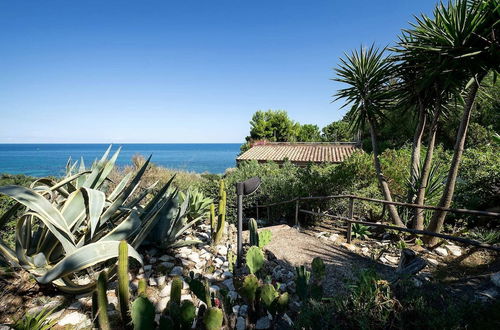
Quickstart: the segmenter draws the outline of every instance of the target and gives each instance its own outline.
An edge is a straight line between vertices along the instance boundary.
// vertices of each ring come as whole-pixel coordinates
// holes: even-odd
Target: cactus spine
[[[256,220],[253,218],[252,217],[249,221],[249,227],[250,241],[250,245],[253,246],[259,246],[259,241],[258,228]]]
[[[146,294],[147,284],[145,279],[143,278],[144,279],[140,279],[138,283],[138,289],[137,294],[140,295],[144,295]]]
[[[118,294],[120,311],[122,320],[125,324],[129,324],[129,285],[128,262],[128,245],[126,241],[122,240],[119,245],[118,271]]]
[[[181,292],[183,284],[183,283],[180,277],[175,277],[172,282],[171,288],[170,299],[170,303],[174,303],[178,306],[180,305],[181,301]]]
[[[226,193],[224,180],[220,180],[219,190],[219,194],[218,217],[218,221],[214,238],[214,243],[217,244],[219,243],[222,237],[224,231],[226,214]]]
[[[222,310],[216,307],[211,307],[206,310],[203,318],[205,326],[207,330],[217,330],[221,329],[223,321],[223,315]]]
[[[107,277],[104,271],[99,274],[96,287],[97,293],[97,304],[99,325],[100,329],[105,330],[109,330],[110,328],[109,320],[107,312],[107,307],[108,303],[107,296]]]

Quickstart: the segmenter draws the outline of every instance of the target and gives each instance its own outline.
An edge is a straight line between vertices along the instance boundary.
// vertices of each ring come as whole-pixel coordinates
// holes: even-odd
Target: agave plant
[[[196,189],[189,189],[186,193],[180,192],[179,197],[181,203],[188,200],[187,215],[189,221],[193,221],[193,220],[201,218],[207,214],[213,201],[212,199],[204,196],[202,192]]]
[[[17,201],[0,219],[0,229],[21,211],[21,216],[17,218],[14,250],[0,240],[0,255],[13,266],[21,266],[35,276],[36,280],[42,284],[52,283],[64,291],[74,293],[90,291],[95,287],[97,268],[104,268],[108,260],[118,257],[118,248],[120,240],[125,240],[129,243],[128,250],[130,257],[142,263],[141,257],[136,250],[159,220],[171,211],[172,200],[178,192],[167,193],[173,178],[162,187],[146,205],[140,204],[153,187],[148,188],[138,194],[134,194],[149,163],[150,157],[137,172],[128,174],[106,195],[109,181],[108,176],[113,168],[119,153],[120,148],[108,159],[111,145],[100,160],[95,162],[88,171],[82,159],[76,174],[74,174],[77,164],[68,163],[66,176],[57,182],[49,178],[38,179],[28,188],[17,186],[0,186],[0,194],[8,195]],[[114,266],[107,272],[113,276]]]
[[[363,240],[368,238],[368,234],[369,235],[372,233],[369,231],[369,227],[362,224],[356,224],[356,223],[352,225],[352,235],[356,238]]]

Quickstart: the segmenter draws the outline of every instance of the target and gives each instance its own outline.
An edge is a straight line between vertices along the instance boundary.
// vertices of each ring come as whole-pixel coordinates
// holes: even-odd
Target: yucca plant
[[[171,201],[178,191],[167,193],[173,178],[162,187],[146,205],[139,204],[152,189],[151,187],[133,196],[149,163],[150,157],[137,172],[128,174],[106,196],[109,181],[107,177],[111,171],[119,154],[120,148],[108,160],[111,145],[100,160],[95,162],[88,171],[81,159],[77,173],[73,173],[77,167],[76,163],[68,162],[67,175],[58,182],[48,178],[37,179],[29,188],[18,186],[0,186],[0,193],[10,196],[17,201],[0,219],[0,230],[20,210],[24,211],[17,221],[14,250],[0,240],[0,253],[12,266],[21,266],[35,276],[36,280],[42,284],[52,283],[64,291],[74,293],[90,291],[95,287],[97,268],[105,268],[107,261],[118,257],[118,246],[121,239],[128,242],[128,256],[142,263],[141,257],[136,250],[157,222],[169,212],[172,206]],[[113,266],[107,271],[110,276],[114,276],[115,270]]]

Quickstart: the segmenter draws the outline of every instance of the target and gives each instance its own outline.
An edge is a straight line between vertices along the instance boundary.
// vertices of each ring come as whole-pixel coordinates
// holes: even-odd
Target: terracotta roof
[[[355,143],[268,143],[261,145],[255,145],[238,157],[237,161],[251,160],[264,161],[275,161],[279,162],[287,159],[293,162],[306,162],[321,163],[325,162],[334,163],[339,163],[344,161],[355,152],[360,150]]]

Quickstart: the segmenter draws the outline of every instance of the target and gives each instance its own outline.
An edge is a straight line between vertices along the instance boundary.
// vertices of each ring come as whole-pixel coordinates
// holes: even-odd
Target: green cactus
[[[325,270],[325,265],[323,261],[320,257],[315,257],[313,260],[311,265],[313,277],[314,277],[316,281],[321,281],[324,279],[326,271]]]
[[[285,292],[277,297],[273,302],[269,308],[269,311],[274,314],[277,313],[282,313],[286,311],[288,306],[289,297],[288,292]]]
[[[92,293],[92,309],[91,314],[92,312],[92,317],[93,323],[95,328],[99,328],[98,319],[98,310],[99,312],[98,305],[98,297],[97,290],[94,290]]]
[[[259,286],[259,281],[255,275],[251,274],[250,274],[246,276],[245,276],[243,280],[238,286],[238,293],[251,305],[253,305],[255,300],[256,292]]]
[[[206,330],[219,330],[222,328],[223,320],[223,314],[221,309],[214,307],[210,308],[208,308],[205,312],[203,319],[205,326]]]
[[[188,282],[191,292],[195,294],[197,298],[204,302],[209,307],[211,307],[211,302],[209,289],[208,284],[197,279],[192,279]]]
[[[196,316],[196,308],[192,301],[187,300],[183,300],[181,304],[179,310],[179,320],[182,328],[190,329]]]
[[[256,221],[254,218],[250,218],[252,219],[249,219],[249,231],[250,245],[253,246],[259,246],[259,241],[258,226]]]
[[[140,295],[144,295],[146,294],[147,284],[145,279],[143,278],[141,279],[140,279],[138,283],[138,287],[137,294]]]
[[[258,245],[261,249],[270,243],[272,236],[272,232],[269,230],[263,230],[258,233]]]
[[[214,237],[217,223],[215,215],[215,205],[212,203],[210,206],[210,213],[209,211],[210,217],[210,223],[211,233],[211,237]]]
[[[275,299],[279,297],[279,293],[276,290],[272,284],[264,284],[260,289],[260,298],[263,304],[269,309],[269,308],[274,301]]]
[[[119,245],[118,270],[118,295],[120,311],[121,317],[124,324],[129,324],[129,285],[128,262],[128,245],[126,241],[122,240]]]
[[[303,265],[299,267],[296,267],[297,276],[295,281],[296,283],[296,292],[299,297],[303,300],[304,300],[308,297],[309,287],[309,282],[311,274]]]
[[[230,272],[234,272],[234,267],[236,263],[237,259],[237,257],[233,252],[232,250],[229,250],[227,254],[227,259],[229,264],[228,267]]]
[[[183,280],[179,277],[177,276],[173,278],[171,286],[170,299],[170,303],[174,303],[178,305],[180,305],[181,301],[181,293],[183,285]]]
[[[255,246],[251,246],[247,252],[246,257],[246,261],[247,267],[248,267],[251,274],[255,274],[256,272],[260,270],[264,263],[264,256],[262,251],[259,247]]]
[[[131,307],[131,312],[132,322],[135,330],[148,330],[154,328],[155,308],[152,302],[146,297],[141,295],[134,300]]]
[[[219,243],[222,238],[224,230],[225,225],[226,211],[226,193],[224,180],[220,181],[219,191],[219,195],[218,216],[218,220],[214,237],[214,242],[215,244],[219,244]]]
[[[99,326],[101,330],[109,330],[110,328],[109,320],[107,312],[108,301],[107,298],[107,275],[103,270],[98,277],[96,288],[97,294],[97,303]]]

